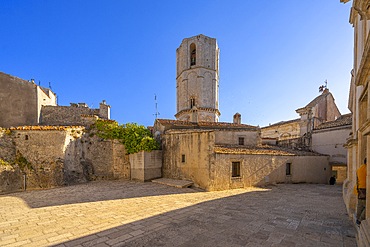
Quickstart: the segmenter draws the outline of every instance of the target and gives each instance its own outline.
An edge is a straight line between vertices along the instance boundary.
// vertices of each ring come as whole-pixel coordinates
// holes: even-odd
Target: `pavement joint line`
[[[197,237],[204,236],[203,240],[213,244],[202,243],[206,246],[219,246],[224,243],[230,246],[254,246],[249,243],[257,243],[268,246],[288,243],[301,244],[315,244],[336,247],[339,241],[346,241],[346,247],[356,246],[352,222],[346,218],[344,204],[342,200],[340,187],[321,185],[278,185],[271,188],[209,192],[199,192],[190,188],[182,189],[171,188],[148,183],[133,183],[125,181],[107,181],[97,183],[93,182],[82,186],[71,186],[42,191],[32,191],[25,193],[15,193],[5,197],[0,195],[0,208],[12,204],[10,212],[0,212],[0,218],[5,229],[0,229],[0,247],[12,236],[20,235],[14,244],[30,242],[27,246],[43,247],[52,244],[63,246],[87,246],[93,244],[97,246],[120,246],[130,243],[135,246],[150,246],[158,238],[169,243],[184,244],[197,243]],[[189,239],[183,243],[175,241],[185,238]],[[300,198],[298,194],[305,193],[306,198]],[[290,204],[289,201],[297,201],[297,204]],[[240,237],[232,238],[233,234]],[[269,193],[259,193],[266,190]],[[304,233],[319,233],[308,235]]]

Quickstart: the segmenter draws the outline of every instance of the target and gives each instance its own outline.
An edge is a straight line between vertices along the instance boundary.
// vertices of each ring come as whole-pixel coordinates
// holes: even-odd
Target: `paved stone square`
[[[207,192],[191,188],[176,188],[150,182],[146,183],[127,181],[104,181],[40,191],[33,191],[9,194],[0,196],[0,246],[110,246],[231,246],[246,246],[250,247],[267,246],[280,246],[284,247],[297,246],[356,246],[354,226],[348,218],[342,198],[340,186],[301,184],[278,185],[265,188],[242,189],[214,192]]]

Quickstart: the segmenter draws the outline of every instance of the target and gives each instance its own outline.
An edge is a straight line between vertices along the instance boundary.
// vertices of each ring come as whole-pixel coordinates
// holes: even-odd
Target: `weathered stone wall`
[[[190,180],[202,188],[208,189],[209,175],[214,161],[213,148],[215,140],[215,133],[212,131],[187,131],[185,130],[181,131],[171,130],[166,132],[162,140],[164,144],[163,155],[163,177],[170,178]]]
[[[288,121],[285,123],[281,124],[277,124],[261,128],[261,137],[264,138],[275,138],[278,140],[283,140],[288,139],[299,138],[300,136],[300,122],[302,121],[296,120],[294,121]]]
[[[81,125],[86,126],[86,119],[82,117],[85,115],[94,115],[99,116],[99,109],[91,109],[87,107],[83,106],[74,105],[72,106],[43,106],[41,110],[41,120],[40,124],[45,125]]]
[[[13,167],[7,164],[11,162],[14,158],[16,154],[16,147],[9,130],[3,129],[0,128],[0,192],[9,192],[23,189],[22,176],[21,170],[17,167]]]
[[[38,86],[34,83],[0,72],[0,123],[0,127],[8,128],[13,126],[34,125],[38,124],[39,122],[40,109],[42,105],[56,105],[56,95],[48,89]]]
[[[232,154],[216,154],[216,158],[214,166],[211,170],[209,190],[220,190],[240,188],[259,185],[263,185],[273,183],[327,183],[330,176],[330,167],[328,164],[328,158],[325,156],[284,156],[262,155]],[[232,177],[232,162],[240,162],[240,177]],[[291,163],[291,176],[286,175],[286,163]]]
[[[0,72],[0,116],[0,127],[6,127],[17,126],[31,124],[38,124],[37,111],[37,85],[13,76],[5,74]]]
[[[14,156],[15,158],[16,151],[15,144],[12,137],[12,133],[10,130],[6,129],[1,129],[0,127],[0,159],[7,161],[9,161],[13,159]]]
[[[129,156],[131,167],[131,180],[138,180],[144,182],[153,179],[162,177],[162,150],[154,150],[149,152],[142,151],[134,154],[130,154]]]
[[[259,144],[260,139],[259,132],[257,131],[234,130],[233,130],[216,130],[215,133],[215,143],[219,145],[238,145],[239,143],[239,137],[243,137],[244,139],[244,145],[247,146],[255,146]]]
[[[64,177],[65,167],[65,150],[73,141],[81,136],[83,132],[83,130],[79,128],[41,128],[37,129],[13,130],[13,138],[16,148],[16,155],[19,155],[25,158],[30,164],[28,169],[23,169],[27,176],[27,188],[50,188],[64,185],[67,182]]]
[[[121,143],[119,141],[115,140],[114,142],[113,140],[113,151],[112,149],[113,162],[112,167],[113,165],[113,179],[130,179],[131,177],[131,166],[129,158],[129,156],[126,152],[125,146]]]
[[[30,127],[22,127],[11,130],[0,130],[0,159],[13,164],[12,167],[8,166],[0,166],[0,178],[3,178],[0,183],[0,192],[12,191],[22,188],[23,182],[23,174],[27,174],[27,189],[44,188],[48,188],[65,185],[85,182],[90,180],[130,178],[130,166],[128,156],[123,144],[117,141],[107,140],[103,140],[85,133],[83,127],[32,126]]]

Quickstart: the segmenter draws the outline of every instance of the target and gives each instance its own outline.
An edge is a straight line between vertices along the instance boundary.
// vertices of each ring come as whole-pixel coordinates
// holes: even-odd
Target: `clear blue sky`
[[[348,21],[351,3],[343,4],[338,0],[287,0],[283,1],[269,0],[156,0],[99,0],[1,0],[0,5],[0,71],[28,80],[33,78],[47,88],[50,81],[52,89],[57,95],[59,105],[67,105],[71,102],[84,102],[96,109],[104,98],[111,107],[111,117],[120,123],[135,122],[146,126],[153,125],[155,109],[154,97],[156,93],[160,118],[173,119],[176,112],[176,50],[183,38],[203,34],[217,39],[220,50],[220,121],[232,123],[232,116],[237,112],[241,113],[243,123],[262,126],[299,117],[295,110],[304,106],[319,94],[318,89],[326,80],[342,114],[349,112],[347,108],[353,52],[353,30]]]

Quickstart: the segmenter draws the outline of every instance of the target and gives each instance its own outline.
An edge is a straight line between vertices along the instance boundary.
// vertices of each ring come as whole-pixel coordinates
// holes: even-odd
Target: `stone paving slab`
[[[182,180],[173,179],[163,178],[158,178],[160,179],[155,179],[150,182],[162,184],[178,188],[186,188],[191,187],[194,183],[192,181]]]
[[[105,181],[48,190],[17,193],[0,196],[0,246],[58,246],[62,247],[75,246],[178,246],[182,247],[193,246],[272,246],[290,247],[297,246],[336,246],[351,247],[356,245],[354,228],[346,213],[339,186],[304,184],[279,185],[266,188],[255,188],[231,190],[215,192],[204,192],[190,188],[180,189],[150,182],[146,183],[127,181]]]

